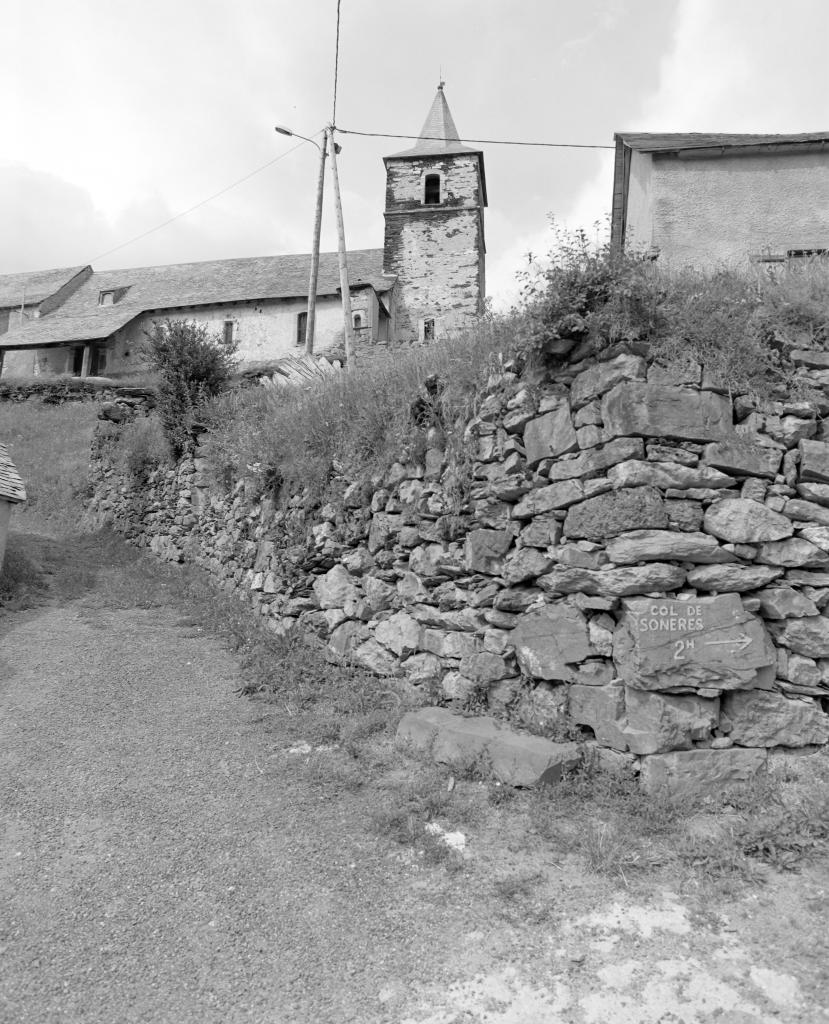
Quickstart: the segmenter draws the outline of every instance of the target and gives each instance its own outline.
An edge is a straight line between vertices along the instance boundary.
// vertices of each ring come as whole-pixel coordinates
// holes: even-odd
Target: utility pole
[[[328,133],[326,128],[323,134],[322,146],[320,148],[320,159],[317,190],[315,220],[309,285],[305,348],[305,353],[309,356],[313,354],[314,346],[316,298],[319,264],[323,195]]]
[[[347,369],[352,369],[356,361],[356,354],[354,342],[353,322],[348,277],[346,248],[342,207],[337,168],[336,155],[340,148],[334,140],[334,125],[331,123],[328,130],[331,136],[331,147],[330,154],[332,177],[334,191],[338,233],[338,255],[344,324],[344,332]]]

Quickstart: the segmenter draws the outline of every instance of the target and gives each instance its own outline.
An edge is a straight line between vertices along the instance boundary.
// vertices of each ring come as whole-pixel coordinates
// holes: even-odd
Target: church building
[[[272,362],[303,351],[311,256],[307,254],[246,258],[96,272],[89,266],[0,276],[0,372],[4,376],[56,374],[126,377],[143,370],[142,345],[155,321],[189,319],[236,343],[242,368]],[[383,248],[351,251],[348,260],[353,323],[357,346],[424,343],[468,329],[483,312],[485,295],[484,208],[487,204],[483,153],[461,143],[441,82],[417,142],[410,148],[386,157],[385,235]],[[316,308],[315,354],[341,354],[345,345],[336,253],[320,255]]]

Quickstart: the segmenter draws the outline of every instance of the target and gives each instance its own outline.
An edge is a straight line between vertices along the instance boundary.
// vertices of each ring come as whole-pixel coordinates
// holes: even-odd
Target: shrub
[[[224,341],[219,335],[210,335],[206,326],[187,321],[168,319],[162,322],[155,322],[152,332],[146,332],[145,356],[159,377],[157,403],[158,414],[173,457],[178,459],[191,448],[195,415],[206,401],[220,393],[225,387],[236,365],[235,355],[237,344]]]

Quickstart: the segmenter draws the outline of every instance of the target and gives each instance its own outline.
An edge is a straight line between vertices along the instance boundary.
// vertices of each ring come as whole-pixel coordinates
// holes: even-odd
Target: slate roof
[[[311,254],[224,260],[95,272],[55,311],[0,336],[0,348],[35,347],[104,339],[143,313],[185,307],[265,299],[296,298],[307,296]],[[370,285],[380,294],[392,288],[396,278],[382,274],[383,249],[350,251],[348,257],[350,287]],[[337,253],[320,253],[317,295],[336,295],[339,289],[339,269]],[[114,305],[99,306],[100,292],[127,289]]]
[[[459,135],[445,97],[441,83],[415,146],[385,158],[391,159],[452,154],[480,154],[481,151],[465,146],[460,142]]]
[[[8,448],[0,442],[0,499],[13,503],[18,503],[26,500],[26,492],[22,481],[8,453]]]
[[[628,148],[643,152],[671,152],[690,149],[738,148],[748,146],[783,145],[803,143],[829,143],[829,132],[789,134],[691,133],[640,133],[620,132],[615,135],[615,139],[621,139]]]
[[[0,275],[0,308],[19,308],[23,300],[27,306],[37,304],[60,289],[86,268],[82,266],[56,269],[6,275]]]

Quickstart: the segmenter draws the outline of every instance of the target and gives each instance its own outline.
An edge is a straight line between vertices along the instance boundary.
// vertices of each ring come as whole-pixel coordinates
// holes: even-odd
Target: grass
[[[478,332],[432,345],[378,353],[351,372],[333,374],[305,389],[267,387],[233,391],[213,401],[204,412],[210,431],[202,443],[217,481],[234,480],[257,471],[265,485],[281,486],[288,495],[307,489],[312,498],[322,499],[335,477],[351,479],[385,469],[391,462],[422,454],[428,427],[435,426],[450,443],[475,405],[481,386],[498,363],[500,353],[508,355],[514,344],[508,322],[487,325]],[[424,381],[435,374],[440,380],[440,394],[425,408],[421,428],[413,430],[410,409],[417,396],[425,398]]]
[[[96,403],[65,403],[61,405],[50,405],[31,399],[25,402],[0,402],[0,441],[8,446],[11,457],[26,487],[28,501],[12,511],[12,529],[16,522],[34,520],[46,525],[50,532],[75,532],[91,492],[88,477],[89,451],[97,414]]]

